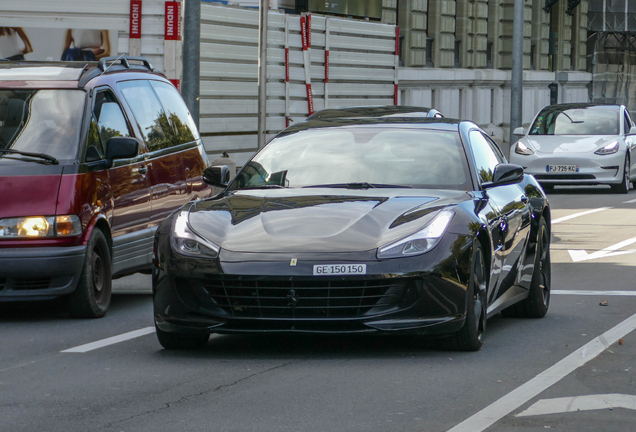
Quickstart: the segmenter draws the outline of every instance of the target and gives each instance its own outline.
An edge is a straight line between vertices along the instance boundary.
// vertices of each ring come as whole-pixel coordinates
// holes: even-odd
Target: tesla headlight
[[[26,238],[63,237],[79,235],[82,231],[82,226],[78,215],[64,215],[62,216],[33,216],[12,218],[0,219],[0,238]]]
[[[174,221],[172,236],[172,246],[175,251],[182,255],[205,258],[216,258],[219,253],[219,247],[213,243],[206,240],[194,233],[189,226],[188,221],[188,212],[179,212]]]
[[[520,141],[518,141],[515,146],[515,153],[522,155],[531,155],[535,153],[528,147]]]
[[[617,152],[619,148],[619,143],[618,141],[614,141],[610,143],[601,148],[596,151],[595,150],[595,154],[600,155],[606,155],[613,154]]]
[[[438,244],[454,215],[452,211],[441,211],[426,227],[414,234],[378,249],[377,255],[378,259],[403,257],[426,253]]]

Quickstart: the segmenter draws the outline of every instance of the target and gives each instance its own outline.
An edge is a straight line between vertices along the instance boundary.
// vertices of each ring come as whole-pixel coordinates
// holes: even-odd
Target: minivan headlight
[[[426,253],[435,247],[439,242],[446,230],[453,217],[454,213],[450,211],[441,211],[426,227],[414,234],[390,244],[384,246],[378,249],[377,255],[377,259],[394,258],[416,255]]]
[[[175,217],[172,234],[172,244],[173,250],[179,254],[189,256],[205,258],[217,258],[219,253],[220,247],[213,243],[195,234],[190,228],[188,222],[188,212],[182,211]]]
[[[0,239],[17,238],[38,238],[65,237],[79,235],[82,231],[81,221],[77,215],[64,215],[60,216],[33,216],[10,218],[0,219]]]

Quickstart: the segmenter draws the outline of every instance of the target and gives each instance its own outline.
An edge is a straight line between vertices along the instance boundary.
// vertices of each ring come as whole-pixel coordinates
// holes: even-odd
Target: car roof
[[[565,103],[563,104],[557,104],[549,105],[543,108],[544,109],[579,109],[599,107],[602,108],[618,108],[622,106],[619,104],[613,104],[591,103]]]
[[[404,106],[391,106],[361,106],[341,108],[329,108],[318,111],[308,117],[307,120],[327,120],[347,118],[349,119],[356,118],[363,118],[370,117],[374,118],[383,117],[419,117],[424,118],[437,116],[438,117],[443,117],[442,113],[435,109],[426,107]]]
[[[102,58],[97,62],[73,62],[51,61],[0,61],[0,82],[19,81],[41,82],[48,85],[55,83],[65,87],[84,88],[89,81],[102,75],[125,71],[136,72],[150,72],[160,76],[147,59],[141,57],[122,56]]]
[[[342,118],[334,118],[327,120],[309,118],[305,121],[294,124],[280,133],[279,136],[283,136],[301,131],[339,127],[358,126],[383,126],[389,128],[398,128],[400,127],[433,129],[443,131],[452,131],[457,132],[461,123],[473,123],[461,120],[444,118],[416,117],[383,117]]]

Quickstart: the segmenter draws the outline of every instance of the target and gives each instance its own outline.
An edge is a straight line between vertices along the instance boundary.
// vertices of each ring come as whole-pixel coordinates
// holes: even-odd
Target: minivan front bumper
[[[50,299],[73,292],[76,288],[80,277],[85,259],[87,245],[68,247],[9,248],[0,248],[0,302],[7,301],[42,300]]]

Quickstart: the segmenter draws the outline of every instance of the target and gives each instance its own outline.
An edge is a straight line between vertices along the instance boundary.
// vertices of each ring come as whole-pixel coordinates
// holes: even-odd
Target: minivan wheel
[[[77,318],[99,318],[105,315],[110,305],[112,289],[112,268],[110,252],[105,236],[100,229],[95,228],[89,240],[83,270],[76,290],[69,295],[67,309],[70,315]]]

